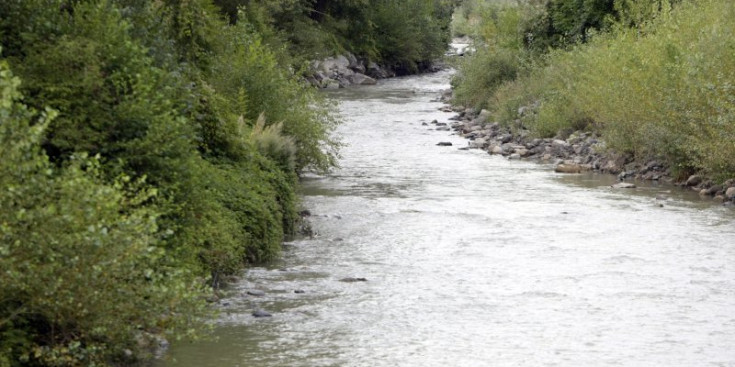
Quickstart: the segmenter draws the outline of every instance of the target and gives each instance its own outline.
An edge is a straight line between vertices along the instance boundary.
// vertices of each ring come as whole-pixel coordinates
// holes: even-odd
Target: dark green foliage
[[[155,341],[155,334],[176,336],[187,333],[194,319],[177,316],[182,314],[199,315],[203,306],[198,299],[202,292],[186,269],[173,267],[160,243],[156,221],[158,214],[156,206],[141,205],[155,197],[155,190],[123,176],[108,184],[101,178],[98,160],[82,156],[70,157],[62,170],[53,166],[39,146],[47,125],[57,113],[50,111],[37,113],[16,102],[20,96],[16,91],[18,82],[1,62],[0,69],[0,154],[3,158],[0,168],[0,286],[0,366],[38,365],[81,366],[105,365],[114,361],[127,362],[145,354]]]
[[[292,54],[303,55],[310,58],[317,58],[347,51],[352,52],[363,58],[393,67],[400,73],[414,72],[426,66],[444,53],[449,37],[449,25],[454,2],[443,0],[289,0],[218,0],[231,21],[245,21],[255,26],[268,44],[279,43],[273,40],[288,40]],[[238,14],[236,10],[239,5],[245,11]]]
[[[295,190],[300,169],[327,170],[335,164],[337,143],[331,135],[338,122],[333,107],[299,81],[298,70],[291,69],[283,36],[265,20],[305,11],[290,7],[298,2],[276,2],[231,24],[209,0],[164,1],[120,0],[11,0],[0,2],[0,29],[2,46],[0,124],[0,188],[0,366],[42,366],[121,365],[145,357],[156,337],[189,336],[193,322],[204,314],[200,302],[207,294],[204,284],[217,286],[223,275],[233,274],[248,263],[277,258],[283,238],[293,233],[297,204]],[[24,83],[10,76],[5,63],[11,65]]]
[[[614,14],[614,0],[549,0],[546,5],[546,11],[539,14],[537,18],[531,21],[525,33],[528,47],[543,51],[548,47],[558,47],[579,42],[585,42],[591,29],[599,30],[611,24],[611,18]]]

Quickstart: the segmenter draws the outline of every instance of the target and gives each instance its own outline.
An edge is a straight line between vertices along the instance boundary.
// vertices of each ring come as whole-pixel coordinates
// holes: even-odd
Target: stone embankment
[[[380,79],[395,76],[395,73],[380,66],[373,62],[367,62],[359,59],[350,53],[343,55],[328,58],[324,60],[312,62],[312,66],[313,74],[307,78],[308,82],[317,87],[327,89],[332,89],[343,88],[350,85],[373,85]]]
[[[378,79],[390,78],[407,74],[407,70],[401,70],[397,71],[390,67],[386,66],[382,66],[374,62],[361,59],[350,53],[329,58],[319,61],[313,61],[311,65],[312,74],[305,79],[313,86],[324,89],[334,89],[343,88],[352,85],[372,85],[376,84]],[[430,63],[425,63],[418,65],[418,72],[433,72],[441,70],[446,67],[442,61],[435,61]]]
[[[453,121],[450,126],[436,121],[431,122],[437,130],[452,131],[469,140],[468,146],[460,149],[481,149],[493,155],[501,155],[513,160],[533,160],[554,165],[555,172],[573,174],[591,171],[616,175],[621,183],[613,187],[620,188],[635,188],[634,181],[650,181],[667,182],[697,191],[700,195],[712,197],[715,201],[731,205],[735,204],[735,178],[719,184],[699,175],[693,175],[683,182],[676,182],[672,177],[670,168],[663,162],[657,160],[639,161],[629,154],[620,154],[606,148],[604,141],[595,132],[579,131],[571,131],[561,132],[553,138],[534,138],[526,131],[514,131],[495,122],[490,121],[490,112],[483,110],[477,113],[472,109],[448,105],[441,108],[446,112],[457,112],[456,116],[449,119]],[[445,102],[451,98],[450,91],[441,96]],[[518,111],[521,116],[523,111]]]

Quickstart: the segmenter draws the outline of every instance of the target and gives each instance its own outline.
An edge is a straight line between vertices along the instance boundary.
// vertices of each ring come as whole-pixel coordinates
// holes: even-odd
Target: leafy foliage
[[[193,319],[176,316],[182,314],[200,315],[203,306],[198,299],[203,290],[193,282],[188,270],[171,267],[160,244],[156,223],[157,207],[142,204],[155,196],[157,192],[123,176],[107,184],[100,176],[99,160],[82,155],[70,157],[63,169],[56,168],[50,162],[40,146],[46,128],[56,115],[51,109],[39,114],[19,103],[18,79],[13,77],[3,62],[0,66],[0,149],[3,159],[0,169],[0,256],[0,341],[0,365],[53,365],[57,366],[104,365],[114,360],[123,361],[133,358],[126,350],[142,355],[155,340],[149,331],[182,336],[190,329]]]

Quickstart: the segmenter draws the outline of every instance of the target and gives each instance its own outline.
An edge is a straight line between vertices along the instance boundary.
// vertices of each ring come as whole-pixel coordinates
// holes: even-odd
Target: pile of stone
[[[313,74],[306,79],[313,85],[320,88],[331,89],[343,88],[350,85],[373,85],[377,83],[377,79],[387,78],[395,76],[395,72],[384,68],[373,62],[368,62],[359,59],[354,55],[349,53],[347,54],[329,58],[319,61],[313,61],[312,66]]]
[[[660,181],[673,182],[670,168],[655,159],[644,162],[636,161],[632,155],[617,153],[606,148],[605,144],[594,132],[580,131],[572,131],[560,132],[556,137],[543,139],[532,138],[526,130],[513,131],[495,122],[490,122],[490,113],[484,109],[478,113],[471,109],[466,109],[461,106],[446,106],[441,109],[446,112],[458,112],[452,119],[451,129],[461,136],[469,140],[468,148],[486,150],[489,154],[505,156],[509,159],[527,159],[554,164],[555,171],[561,173],[579,173],[587,171],[615,174],[620,181],[631,179],[647,181]],[[695,190],[704,196],[710,196],[719,201],[731,204],[735,201],[735,179],[727,181],[720,185],[695,174],[686,181],[675,184]],[[444,126],[438,126],[437,130],[443,130]],[[441,123],[431,122],[437,126]],[[636,187],[632,185],[625,187]]]

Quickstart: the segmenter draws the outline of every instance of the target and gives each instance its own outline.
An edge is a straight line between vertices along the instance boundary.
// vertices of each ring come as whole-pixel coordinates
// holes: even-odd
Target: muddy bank
[[[699,175],[692,175],[678,181],[672,174],[672,170],[665,162],[653,159],[645,161],[637,160],[630,154],[622,154],[608,149],[602,137],[595,132],[585,131],[561,131],[553,138],[533,138],[527,130],[516,131],[490,120],[490,113],[485,110],[478,112],[470,108],[446,104],[441,110],[447,112],[455,112],[450,124],[432,121],[437,130],[453,131],[468,140],[468,146],[459,149],[481,149],[493,155],[501,155],[512,160],[532,160],[553,165],[556,173],[575,174],[589,171],[615,175],[621,183],[617,188],[635,188],[635,181],[655,181],[668,183],[698,192],[700,195],[710,197],[715,201],[732,207],[735,203],[735,179],[728,180],[723,183],[717,183],[707,177]],[[445,91],[440,99],[447,103],[451,102],[451,91]]]

